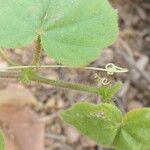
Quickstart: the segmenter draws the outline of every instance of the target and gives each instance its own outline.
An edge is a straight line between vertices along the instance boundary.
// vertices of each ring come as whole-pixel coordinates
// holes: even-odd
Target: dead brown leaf
[[[17,106],[32,105],[37,105],[38,102],[37,101],[35,97],[31,94],[29,90],[28,90],[22,86],[18,84],[10,84],[6,89],[2,90],[0,90],[0,105],[13,105]]]
[[[3,127],[3,130],[5,134],[6,144],[6,150],[44,150],[44,123],[39,121],[41,120],[40,119],[36,113],[29,108],[27,107],[9,106],[0,106],[0,121]]]

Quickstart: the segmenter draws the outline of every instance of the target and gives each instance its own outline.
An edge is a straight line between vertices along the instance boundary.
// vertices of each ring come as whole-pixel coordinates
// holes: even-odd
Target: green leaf
[[[136,109],[126,114],[123,120],[122,126],[119,131],[115,140],[114,144],[118,149],[119,150],[148,150],[150,147],[150,108],[145,108],[141,109]]]
[[[117,149],[115,150],[149,150],[150,146],[150,108],[136,109],[126,114],[124,118],[123,118],[121,113],[117,107],[111,104],[106,103],[97,105],[88,103],[77,103],[71,108],[62,112],[61,115],[62,119],[66,122],[72,125],[78,129],[81,133],[87,136],[96,142],[96,143],[106,147],[115,148]]]
[[[16,48],[25,46],[30,43],[37,38],[37,30],[40,26],[42,20],[43,12],[45,11],[46,7],[46,1],[48,0],[0,0],[0,47],[5,48]]]
[[[103,101],[106,102],[111,103],[112,101],[113,96],[120,90],[122,86],[122,82],[119,82],[115,83],[112,87],[104,86],[100,87],[99,92],[101,96]]]
[[[93,0],[95,1],[87,0],[23,0],[10,0],[8,1],[4,0],[0,0],[0,47],[7,48],[23,47],[37,39],[39,35],[41,38],[41,42],[43,47],[46,51],[48,55],[52,57],[57,61],[62,64],[73,66],[82,66],[87,64],[97,58],[100,53],[102,49],[112,44],[115,40],[118,34],[117,11],[113,9],[107,0]]]
[[[0,150],[4,150],[4,140],[3,135],[0,129]]]
[[[111,147],[113,143],[117,133],[119,127],[121,122],[122,122],[122,115],[118,108],[115,106],[111,104],[101,104],[97,105],[88,103],[77,103],[71,108],[61,113],[61,115],[64,121],[72,125],[78,129],[81,133],[89,137],[95,141],[96,143],[109,147]]]

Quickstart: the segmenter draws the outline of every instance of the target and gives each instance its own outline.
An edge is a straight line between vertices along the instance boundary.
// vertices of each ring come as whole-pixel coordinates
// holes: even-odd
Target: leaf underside
[[[87,0],[23,0],[0,0],[0,47],[5,48],[14,48],[23,47],[31,43],[35,40],[40,36],[42,45],[48,55],[55,59],[59,63],[72,66],[82,66],[87,64],[96,59],[100,53],[102,49],[112,44],[115,40],[117,36],[118,32],[118,20],[117,11],[113,9],[107,0],[93,0],[95,1]]]
[[[62,119],[66,122],[72,125],[78,129],[81,133],[87,136],[96,142],[96,143],[106,147],[115,148],[117,149],[115,150],[148,150],[150,147],[150,110],[149,108],[139,109],[131,111],[126,114],[124,118],[121,113],[117,107],[111,104],[105,104],[107,103],[97,105],[88,103],[77,103],[71,108],[62,112],[61,115]]]

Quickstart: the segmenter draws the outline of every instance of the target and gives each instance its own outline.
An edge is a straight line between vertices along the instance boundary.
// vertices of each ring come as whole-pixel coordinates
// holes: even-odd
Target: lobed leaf
[[[24,0],[0,0],[0,47],[6,48],[10,48],[23,47],[37,39],[39,35],[41,39],[41,43],[43,47],[46,51],[48,55],[52,57],[57,61],[62,64],[73,66],[82,66],[87,64],[97,58],[100,53],[102,49],[112,44],[115,40],[118,34],[117,11],[113,9],[107,0],[93,0],[95,1],[87,0]]]
[[[78,129],[81,133],[87,136],[96,142],[96,143],[106,147],[115,148],[117,149],[115,150],[148,150],[150,147],[150,108],[136,109],[126,114],[124,118],[123,117],[121,113],[117,107],[111,104],[106,103],[97,105],[88,103],[77,103],[71,108],[61,113],[62,119],[66,122],[72,125]]]
[[[83,134],[89,137],[95,141],[96,143],[109,147],[111,147],[116,136],[119,126],[122,121],[122,117],[121,112],[116,108],[118,107],[111,105],[113,104],[101,104],[97,105],[88,103],[77,103],[71,108],[61,113],[61,115],[64,121],[74,126]]]
[[[46,8],[46,0],[5,0],[0,0],[0,47],[5,48],[14,48],[23,47],[33,42],[33,40],[36,40],[37,36],[37,29],[40,27],[42,19],[43,14]]]

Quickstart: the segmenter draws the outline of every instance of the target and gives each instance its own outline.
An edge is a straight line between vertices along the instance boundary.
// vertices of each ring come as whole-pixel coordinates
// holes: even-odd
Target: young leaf
[[[122,126],[119,131],[115,140],[114,144],[118,149],[119,150],[148,150],[150,147],[150,109],[148,108],[145,108],[141,109],[136,109],[132,111],[131,111],[124,117],[123,121]]]
[[[4,140],[3,135],[0,129],[0,150],[4,150]]]
[[[111,104],[101,104],[97,105],[88,103],[77,103],[71,108],[62,112],[61,115],[64,121],[74,126],[83,134],[89,137],[95,141],[96,143],[109,147],[111,147],[113,143],[117,133],[119,127],[122,121],[122,115],[118,108],[115,106]]]
[[[4,0],[0,0],[0,47],[7,48],[12,48],[25,46],[40,36],[41,40],[41,44],[48,54],[60,63],[67,65],[74,66],[80,66],[85,65],[94,60],[100,53],[103,48],[108,46],[113,43],[117,36],[118,32],[117,11],[113,9],[107,0],[93,0],[95,1],[87,0],[29,0],[10,0],[8,1]]]
[[[101,96],[103,101],[106,102],[110,103],[111,101],[112,103],[112,99],[115,94],[120,90],[122,86],[122,82],[119,82],[115,83],[112,87],[104,86],[100,87],[99,92]]]

